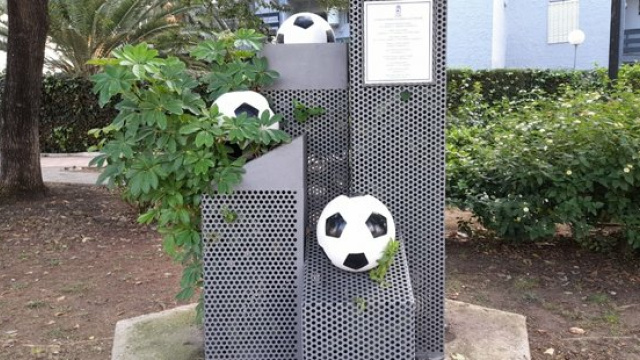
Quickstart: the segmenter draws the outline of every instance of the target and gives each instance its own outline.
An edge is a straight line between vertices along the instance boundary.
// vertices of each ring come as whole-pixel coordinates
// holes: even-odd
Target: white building
[[[578,69],[590,69],[596,65],[604,67],[609,66],[610,56],[612,17],[612,0],[448,0],[447,62],[449,67],[458,68],[462,67],[476,69],[507,68],[572,68],[575,54]],[[630,61],[640,54],[640,39],[637,51],[633,49],[633,41],[625,40],[625,32],[627,37],[640,36],[640,0],[620,0],[622,4],[620,23],[621,27],[619,42],[620,59]],[[577,49],[567,41],[569,33],[577,28],[586,34],[585,40]]]

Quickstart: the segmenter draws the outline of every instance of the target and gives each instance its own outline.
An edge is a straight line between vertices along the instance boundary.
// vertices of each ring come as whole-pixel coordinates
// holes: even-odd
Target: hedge
[[[546,94],[551,97],[561,94],[563,87],[569,85],[574,88],[585,90],[602,89],[608,81],[603,69],[588,71],[571,71],[524,69],[509,69],[481,70],[449,69],[447,73],[447,90],[448,110],[455,113],[457,108],[461,105],[464,95],[474,91],[474,87],[479,87],[481,96],[479,100],[489,107],[506,99],[515,101],[529,97],[534,92]]]
[[[43,78],[43,91],[40,116],[39,131],[41,152],[85,152],[89,146],[96,144],[96,140],[86,134],[91,129],[106,126],[116,116],[116,111],[111,107],[101,108],[98,104],[97,98],[92,91],[92,84],[88,79],[79,77],[71,77],[64,75],[54,75]],[[4,76],[0,81],[0,93],[4,91]]]
[[[86,135],[89,129],[106,126],[115,117],[116,111],[111,107],[100,108],[96,97],[92,92],[92,84],[88,79],[59,75],[45,76],[43,84],[43,99],[41,109],[40,134],[41,152],[80,152],[95,144],[95,140]],[[490,106],[504,98],[515,100],[525,97],[533,91],[541,91],[552,96],[559,93],[562,86],[567,84],[580,88],[601,88],[605,81],[601,70],[576,72],[548,70],[511,70],[507,69],[474,71],[453,69],[447,71],[448,110],[452,111],[460,106],[464,96],[479,86],[481,90],[481,101]],[[3,87],[3,79],[0,79],[0,92]]]

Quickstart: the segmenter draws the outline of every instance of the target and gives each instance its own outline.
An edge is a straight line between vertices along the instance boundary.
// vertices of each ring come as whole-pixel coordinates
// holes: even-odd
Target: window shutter
[[[579,0],[550,0],[548,6],[548,43],[552,44],[557,43],[563,43],[568,42],[568,36],[571,31],[579,28]]]

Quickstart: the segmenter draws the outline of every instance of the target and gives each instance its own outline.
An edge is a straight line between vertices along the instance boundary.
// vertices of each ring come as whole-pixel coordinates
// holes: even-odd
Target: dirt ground
[[[612,254],[608,255],[593,253],[580,248],[571,240],[559,238],[547,243],[514,245],[480,237],[471,238],[456,232],[456,217],[468,219],[470,215],[455,211],[447,211],[446,268],[446,297],[453,299],[526,315],[532,359],[640,360],[640,258]]]
[[[120,200],[118,196],[101,187],[49,184],[51,194],[47,199],[33,202],[0,202],[0,359],[110,359],[113,331],[117,320],[174,307],[181,270],[161,252],[159,235],[152,228],[136,224],[137,211]],[[469,214],[447,211],[447,262],[446,297],[522,314],[527,317],[533,359],[640,360],[640,259],[590,253],[580,249],[570,242],[561,240],[543,244],[514,246],[487,239],[466,237],[456,231],[456,217]]]
[[[159,235],[150,228],[136,224],[136,211],[104,188],[91,186],[48,184],[51,195],[44,200],[34,202],[0,203],[0,359],[110,359],[114,325],[118,320],[177,306],[173,296],[177,293],[181,268],[175,265],[161,252]]]

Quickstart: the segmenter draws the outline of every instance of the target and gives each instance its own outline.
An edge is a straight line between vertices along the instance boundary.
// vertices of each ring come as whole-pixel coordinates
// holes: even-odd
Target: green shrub
[[[43,90],[40,114],[39,133],[40,151],[45,152],[86,152],[88,147],[97,144],[97,140],[86,133],[91,129],[106,126],[115,116],[116,112],[113,106],[100,107],[96,95],[91,91],[92,85],[89,79],[58,74],[45,76],[43,80]],[[0,99],[4,88],[4,76],[0,80]]]
[[[92,91],[92,84],[90,80],[85,78],[62,75],[46,76],[43,82],[43,95],[39,128],[41,152],[80,152],[87,151],[88,147],[98,144],[94,137],[87,136],[88,131],[92,129],[107,126],[115,116],[116,112],[112,106],[101,107],[98,102],[97,97]]]
[[[147,210],[137,220],[142,223],[157,223],[159,232],[163,235],[163,249],[184,265],[179,300],[189,299],[202,284],[202,255],[200,204],[202,195],[214,192],[227,193],[240,181],[247,158],[289,138],[285,132],[267,128],[282,118],[278,115],[271,117],[267,111],[258,118],[249,117],[245,114],[232,118],[220,115],[216,106],[211,105],[215,96],[230,90],[255,89],[270,83],[277,75],[266,68],[266,60],[257,56],[264,38],[253,30],[240,30],[234,34],[225,34],[216,40],[202,42],[191,55],[201,61],[210,62],[215,73],[202,77],[208,88],[207,96],[203,97],[193,90],[201,84],[186,71],[186,65],[176,58],[159,58],[157,52],[146,45],[128,46],[112,53],[113,57],[92,62],[104,66],[104,72],[92,77],[101,103],[105,104],[115,97],[121,97],[116,106],[119,112],[112,124],[93,133],[104,136],[100,144],[103,154],[91,161],[99,166],[106,165],[99,179],[122,188],[126,200],[147,206]],[[233,158],[234,147],[243,150],[241,157]],[[198,312],[202,316],[202,297]]]
[[[633,90],[640,90],[640,65],[634,64],[624,64],[620,69],[618,75],[618,79],[623,82]]]
[[[543,70],[533,69],[510,69],[482,70],[476,71],[460,69],[448,69],[447,74],[447,89],[448,111],[452,114],[464,114],[468,109],[472,109],[476,114],[484,116],[484,111],[508,110],[521,103],[526,103],[532,100],[544,98],[552,99],[563,93],[563,88],[567,86],[585,90],[603,89],[606,84],[606,75],[603,69],[588,71]],[[471,93],[474,101],[469,102]]]
[[[640,94],[632,90],[631,83],[623,77],[621,82],[608,91],[580,91],[566,89],[557,101],[534,101],[519,108],[517,113],[503,113],[495,117],[496,121],[479,125],[462,121],[449,126],[447,134],[447,191],[450,202],[471,209],[483,225],[501,237],[534,240],[552,236],[558,223],[571,224],[575,239],[597,249],[603,244],[587,240],[590,231],[605,223],[621,224],[625,238],[635,249],[640,248],[640,160]]]

